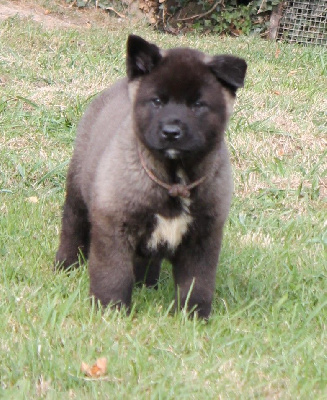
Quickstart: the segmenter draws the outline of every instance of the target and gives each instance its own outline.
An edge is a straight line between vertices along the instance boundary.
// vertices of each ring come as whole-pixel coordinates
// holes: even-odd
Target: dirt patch
[[[68,7],[61,6],[63,12],[53,12],[38,5],[33,3],[17,1],[0,1],[0,21],[9,18],[17,16],[22,19],[26,19],[34,21],[43,25],[45,29],[67,28],[90,27],[91,25],[92,13],[87,14],[82,12],[77,12]],[[101,18],[98,18],[97,24],[98,23]]]

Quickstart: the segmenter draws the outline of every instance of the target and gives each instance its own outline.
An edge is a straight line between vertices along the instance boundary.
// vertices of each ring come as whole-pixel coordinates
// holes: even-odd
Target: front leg
[[[176,304],[183,308],[186,306],[189,311],[196,312],[199,317],[207,319],[210,313],[215,287],[215,280],[221,242],[222,232],[222,227],[210,230],[210,233],[200,234],[205,232],[193,233],[183,241],[172,260],[176,294],[175,299]]]
[[[131,301],[133,282],[134,284],[132,257],[133,259],[133,253],[131,245],[127,241],[127,235],[124,234],[121,221],[103,216],[97,213],[93,215],[91,223],[91,237],[89,261],[90,285],[90,294],[104,306],[110,304],[119,308],[122,306],[129,308]]]

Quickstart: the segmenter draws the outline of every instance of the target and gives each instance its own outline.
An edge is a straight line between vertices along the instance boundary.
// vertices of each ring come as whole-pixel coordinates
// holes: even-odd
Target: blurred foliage
[[[138,5],[139,9],[149,16],[149,22],[162,30],[175,34],[187,31],[212,32],[222,35],[232,35],[236,36],[257,33],[264,36],[267,31],[271,12],[282,0],[182,0],[134,0]],[[101,0],[65,0],[69,3],[72,3],[79,7],[84,7],[95,6],[108,11],[116,11],[121,12],[128,9],[128,5],[134,1]]]
[[[241,0],[222,0],[218,1],[212,0],[201,1],[181,0],[166,0],[160,5],[159,24],[167,31],[177,32],[187,30],[195,30],[203,32],[213,32],[223,35],[232,35],[237,36],[245,34],[258,33],[264,35],[267,30],[272,9],[282,1],[280,0],[255,0],[251,1]],[[192,15],[192,10],[196,11]]]

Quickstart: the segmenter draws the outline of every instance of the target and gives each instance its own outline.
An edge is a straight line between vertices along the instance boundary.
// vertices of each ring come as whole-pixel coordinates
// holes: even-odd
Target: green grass
[[[327,267],[326,263],[327,227],[327,51],[320,48],[271,43],[255,38],[228,39],[211,36],[166,36],[139,25],[135,28],[114,24],[107,27],[75,30],[62,29],[46,31],[36,24],[13,18],[0,24],[0,197],[0,302],[1,312],[0,335],[0,398],[11,399],[321,399],[327,398]],[[245,57],[249,65],[246,87],[241,91],[227,135],[234,168],[235,192],[231,213],[226,228],[212,316],[208,323],[187,319],[184,314],[172,315],[173,284],[169,265],[164,266],[158,291],[141,288],[134,291],[132,313],[128,316],[111,311],[102,314],[90,305],[88,298],[88,276],[86,266],[68,275],[53,272],[52,265],[57,245],[67,166],[73,147],[76,124],[91,97],[125,74],[125,43],[127,34],[133,31],[165,47],[180,45],[196,47],[212,54],[226,52]],[[108,373],[103,381],[89,380],[79,371],[82,360],[91,364],[101,355],[108,358]]]

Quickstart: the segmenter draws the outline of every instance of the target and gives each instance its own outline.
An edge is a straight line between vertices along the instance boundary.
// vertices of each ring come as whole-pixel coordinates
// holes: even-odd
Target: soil
[[[107,15],[99,10],[86,10],[88,11],[78,10],[63,3],[59,3],[56,11],[49,10],[32,1],[20,0],[12,1],[0,0],[0,21],[9,18],[17,16],[22,19],[32,20],[41,24],[47,29],[66,28],[77,28],[90,27],[94,22],[98,25],[105,22],[103,21]]]

